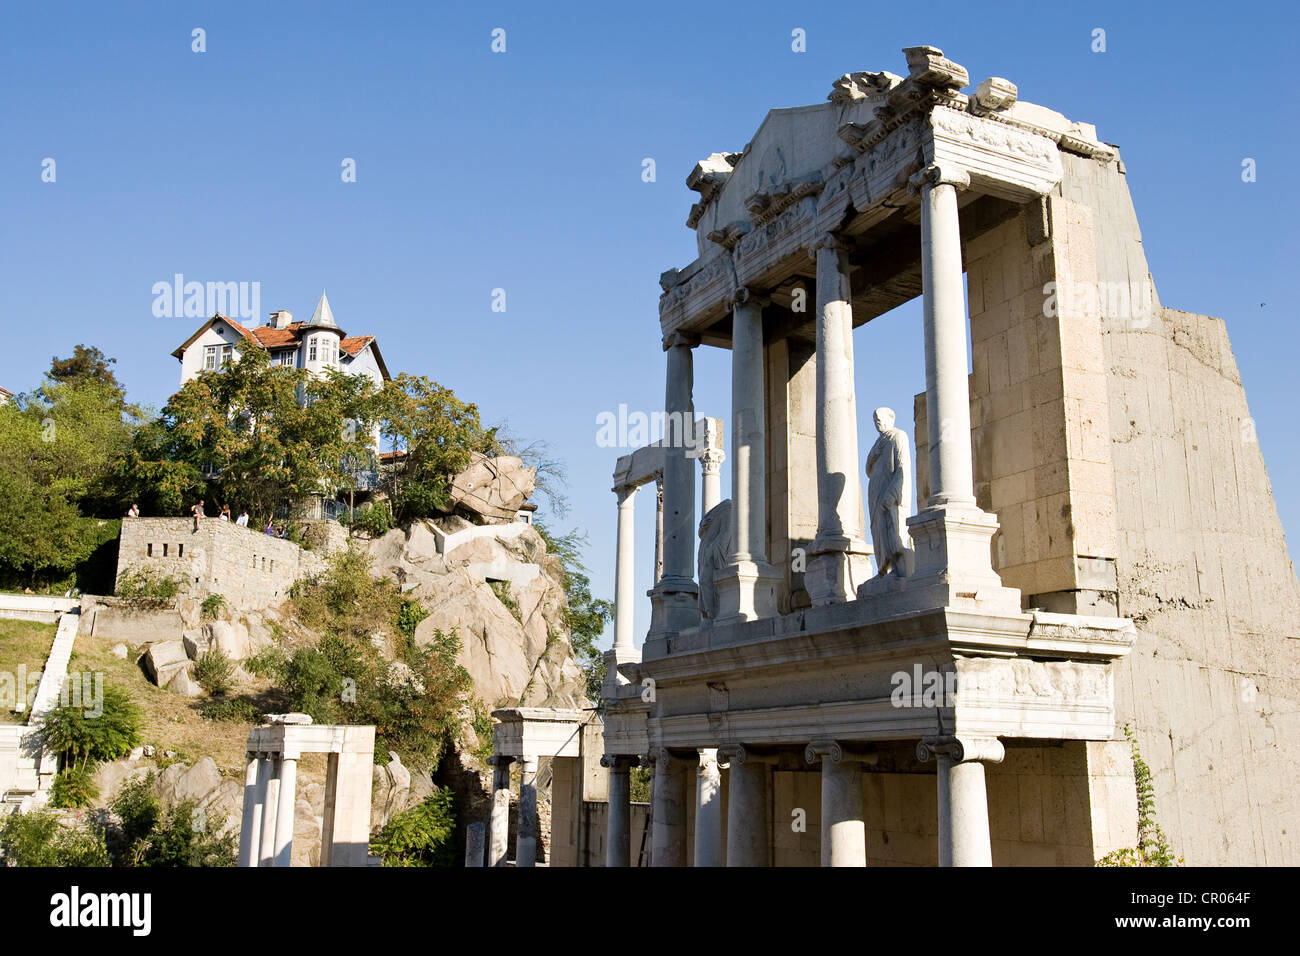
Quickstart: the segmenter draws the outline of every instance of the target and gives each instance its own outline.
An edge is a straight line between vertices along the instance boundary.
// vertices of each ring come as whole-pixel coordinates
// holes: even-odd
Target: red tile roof
[[[262,325],[250,329],[218,312],[172,354],[179,359],[185,350],[213,322],[220,318],[247,340],[269,350],[280,350],[300,347],[302,339],[301,329],[307,324],[300,321],[292,322],[280,330],[271,325]],[[374,354],[385,380],[390,377],[373,335],[343,337],[340,341],[340,350],[354,358],[368,346],[373,345]]]

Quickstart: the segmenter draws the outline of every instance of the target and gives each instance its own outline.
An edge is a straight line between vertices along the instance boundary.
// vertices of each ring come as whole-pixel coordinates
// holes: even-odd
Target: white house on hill
[[[250,329],[221,314],[214,315],[172,353],[181,363],[181,385],[194,378],[203,370],[214,370],[238,358],[241,349],[254,346],[269,350],[273,363],[319,372],[330,366],[351,374],[367,375],[379,385],[390,377],[374,335],[347,336],[336,322],[324,292],[309,322],[293,321],[292,312],[282,310],[272,313],[268,324]]]

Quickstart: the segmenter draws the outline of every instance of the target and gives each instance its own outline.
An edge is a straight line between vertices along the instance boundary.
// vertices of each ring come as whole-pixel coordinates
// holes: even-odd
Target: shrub
[[[177,579],[146,566],[129,568],[118,578],[116,595],[129,605],[138,608],[159,608],[169,606],[180,592],[180,583]]]
[[[95,762],[119,759],[139,744],[140,711],[125,692],[114,685],[104,684],[102,707],[97,715],[88,715],[84,706],[70,705],[51,710],[42,721],[40,733],[44,746],[62,757],[66,766],[76,764],[83,768]]]
[[[111,863],[102,830],[89,826],[64,827],[55,814],[47,811],[36,811],[24,814],[12,813],[0,821],[0,856],[8,866],[29,867],[107,867]]]
[[[1138,806],[1137,847],[1117,849],[1097,860],[1096,865],[1100,867],[1173,867],[1181,864],[1182,858],[1175,859],[1166,837],[1155,817],[1155,789],[1149,768],[1141,756],[1135,735],[1130,725],[1125,724],[1124,733],[1130,744]]]
[[[243,663],[243,667],[247,672],[263,678],[279,682],[284,680],[285,668],[287,664],[287,658],[282,648],[274,645],[267,647],[248,658]]]
[[[225,817],[211,817],[192,800],[183,801],[164,810],[154,790],[154,776],[151,772],[145,778],[126,785],[110,807],[119,821],[113,856],[116,865],[146,867],[222,867],[235,865],[237,846],[235,834],[224,831]]]
[[[379,501],[358,510],[349,515],[343,515],[347,519],[340,523],[350,526],[353,531],[372,537],[379,537],[391,530],[394,526],[393,514],[387,502]]]
[[[371,839],[371,851],[382,858],[384,866],[428,867],[456,865],[455,847],[452,843],[455,822],[454,799],[451,790],[444,788],[435,792],[420,804],[395,815],[381,831]]]
[[[201,613],[204,618],[209,619],[214,619],[218,617],[221,611],[225,608],[227,603],[223,595],[215,593],[205,597],[201,604]]]
[[[212,647],[198,658],[194,667],[194,676],[199,685],[211,694],[220,696],[227,693],[231,688],[235,671],[235,663],[224,651],[217,647]]]
[[[85,766],[65,768],[56,775],[51,789],[50,800],[52,806],[58,808],[77,808],[89,806],[99,795],[98,787],[92,782],[92,771]]]
[[[413,638],[416,630],[420,622],[429,616],[429,611],[417,600],[405,599],[399,609],[397,625],[400,632],[408,638]]]

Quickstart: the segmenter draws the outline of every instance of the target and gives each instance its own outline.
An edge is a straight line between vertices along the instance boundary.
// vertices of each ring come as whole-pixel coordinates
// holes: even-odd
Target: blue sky
[[[198,323],[152,316],[152,285],[179,273],[198,281],[260,281],[262,313],[283,307],[308,317],[323,287],[344,330],[377,335],[391,370],[429,374],[521,437],[546,439],[568,466],[571,513],[551,524],[588,530],[594,589],[611,597],[615,507],[609,480],[617,450],[596,447],[596,415],[621,404],[652,411],[663,403],[663,361],[657,326],[658,274],[695,258],[685,175],[709,152],[742,149],[769,108],[822,102],[836,76],[855,69],[906,71],[902,46],[935,44],[979,78],[1007,76],[1027,99],[1097,126],[1101,139],[1120,145],[1162,303],[1226,318],[1285,528],[1300,535],[1299,453],[1294,440],[1298,330],[1295,311],[1296,14],[1282,7],[1180,3],[1146,11],[1124,4],[737,4],[453,4],[47,3],[0,6],[0,326],[0,383],[17,392],[34,386],[51,358],[85,341],[115,356],[133,399],[161,406],[177,384],[179,365],[169,354]],[[860,410],[889,403],[908,427],[912,395],[923,388],[918,307],[914,302],[858,331]],[[703,348],[697,358],[697,411],[726,418],[729,404],[728,353]],[[650,587],[650,500],[639,507],[639,591]],[[1242,158],[1257,160],[1258,182],[1241,182]],[[506,53],[491,52],[491,30],[506,29]],[[792,29],[806,30],[807,52],[791,52]],[[357,182],[341,182],[342,159],[356,160]],[[206,53],[191,52],[193,28],[206,30]],[[506,289],[506,312],[490,311],[494,288]],[[642,182],[642,159],[655,159],[658,180]],[[44,158],[56,160],[56,182],[40,181]],[[1096,27],[1106,30],[1107,52],[1090,51]]]

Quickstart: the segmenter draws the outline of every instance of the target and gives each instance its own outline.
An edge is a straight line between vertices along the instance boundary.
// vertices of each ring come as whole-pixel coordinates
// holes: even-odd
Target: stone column
[[[859,468],[848,248],[838,237],[828,234],[815,245],[817,282],[816,353],[816,394],[818,531],[809,548],[805,585],[814,607],[855,600],[857,586],[870,578],[869,553],[861,525],[862,508]]]
[[[663,574],[664,517],[664,499],[663,478],[660,474],[655,480],[656,490],[656,522],[654,564],[654,584],[657,585],[662,580]]]
[[[531,867],[535,865],[538,836],[538,826],[536,780],[539,759],[535,756],[526,755],[521,758],[521,785],[517,839],[516,844],[516,867]]]
[[[606,867],[630,867],[630,768],[639,761],[633,757],[607,755],[601,758],[601,764],[609,770],[609,785],[606,854]]]
[[[262,782],[260,778],[261,762],[258,754],[250,752],[246,754],[246,770],[238,858],[238,865],[242,867],[252,867],[258,865],[261,821]]]
[[[279,777],[279,767],[280,761],[277,755],[268,753],[262,759],[262,771],[265,775],[265,786],[260,788],[263,794],[258,859],[257,865],[263,867],[275,866],[275,847],[276,825],[280,784]]]
[[[294,756],[282,755],[280,765],[274,844],[274,867],[289,867],[291,863],[296,801],[296,773],[298,757]]]
[[[721,465],[725,459],[725,454],[721,449],[707,448],[699,455],[702,477],[702,492],[701,519],[720,503],[721,499],[720,474]]]
[[[727,840],[726,863],[727,867],[754,866],[766,866],[770,865],[769,852],[770,824],[768,818],[768,790],[769,772],[767,764],[750,753],[742,745],[718,750],[729,762]]]
[[[912,185],[920,190],[922,252],[923,318],[930,495],[919,513],[907,520],[914,547],[915,565],[909,590],[929,589],[931,596],[923,601],[930,606],[979,606],[990,611],[1019,612],[1020,592],[1004,588],[992,567],[990,542],[999,525],[996,518],[975,506],[969,404],[968,351],[957,190],[970,184],[966,172],[930,166],[912,178]]]
[[[652,836],[651,865],[655,867],[685,866],[687,841],[686,818],[687,783],[686,762],[662,748],[655,753],[652,799]]]
[[[932,757],[937,760],[938,836],[938,858],[940,866],[992,866],[984,762],[1000,763],[1006,751],[997,738],[943,736],[924,738],[917,746],[918,759],[927,763]]]
[[[667,355],[666,412],[664,444],[663,515],[664,524],[663,575],[652,592],[652,620],[647,642],[660,642],[681,631],[699,624],[698,588],[695,581],[695,541],[696,537],[694,464],[690,456],[695,442],[693,396],[693,347],[698,344],[698,338],[674,333],[663,341]]]
[[[618,510],[615,588],[615,626],[614,647],[621,661],[630,659],[635,651],[634,642],[635,566],[634,528],[634,505],[637,487],[624,487],[615,490],[618,496]]]
[[[514,758],[509,756],[494,756],[491,760],[494,769],[493,778],[493,795],[490,819],[488,843],[488,866],[503,867],[507,864],[510,796],[510,765]]]
[[[694,867],[719,867],[725,865],[722,846],[722,821],[721,776],[718,761],[718,750],[710,748],[700,748],[696,790],[694,856]]]
[[[766,404],[762,309],[765,300],[742,287],[732,295],[733,322],[732,339],[732,516],[731,535],[735,550],[728,565],[718,573],[714,583],[718,593],[718,622],[723,623],[767,617],[776,614],[779,574],[766,558],[766,467]]]
[[[826,867],[863,867],[867,865],[865,842],[865,825],[863,817],[862,764],[850,755],[846,755],[841,745],[833,741],[810,743],[804,753],[809,764],[821,763],[821,866]]]

